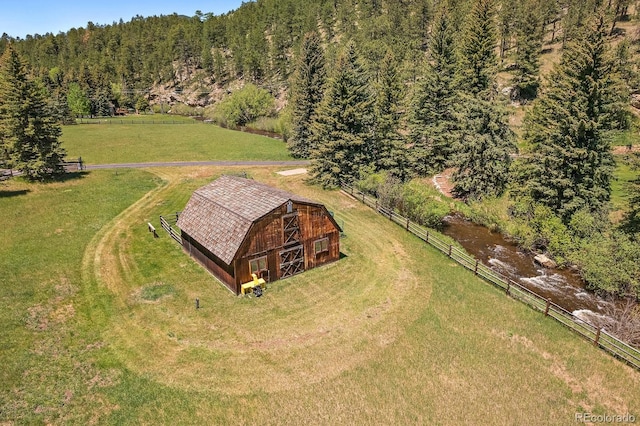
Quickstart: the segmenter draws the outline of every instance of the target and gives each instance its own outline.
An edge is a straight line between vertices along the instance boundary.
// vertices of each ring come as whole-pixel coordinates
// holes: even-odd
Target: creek
[[[542,267],[534,261],[534,255],[525,251],[499,233],[491,231],[485,227],[474,223],[459,216],[446,216],[443,233],[460,243],[466,251],[501,274],[543,297],[547,298],[584,321],[591,322],[599,317],[605,316],[607,310],[612,307],[612,303],[601,298],[591,291],[587,290],[584,282],[578,274],[572,270]]]

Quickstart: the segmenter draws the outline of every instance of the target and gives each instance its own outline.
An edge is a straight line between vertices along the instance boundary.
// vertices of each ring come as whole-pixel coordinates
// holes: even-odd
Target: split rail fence
[[[152,124],[171,124],[176,125],[191,124],[195,124],[199,122],[196,120],[184,120],[162,119],[127,119],[111,118],[103,119],[104,118],[87,119],[79,118],[75,120],[77,124],[94,124],[98,125],[111,124],[126,124],[130,125],[145,124],[147,125]]]
[[[369,196],[355,188],[343,183],[342,190],[364,204],[374,209],[381,214],[446,255],[481,278],[504,291],[509,296],[522,302],[554,319],[615,357],[640,371],[640,351],[620,340],[606,331],[580,319],[568,311],[485,265],[462,250],[442,240],[437,233],[412,221],[388,208],[381,206],[376,198]]]
[[[165,229],[171,237],[181,245],[182,245],[182,240],[180,231],[176,230],[174,226],[178,220],[180,212],[176,212],[175,214],[166,215],[164,216],[160,215],[160,222],[163,229]]]

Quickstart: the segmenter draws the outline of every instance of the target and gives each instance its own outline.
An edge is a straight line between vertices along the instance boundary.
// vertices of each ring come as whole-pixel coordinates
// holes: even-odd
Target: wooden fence
[[[72,172],[85,170],[85,165],[81,157],[77,158],[79,159],[66,159],[61,163],[60,163],[64,168],[65,172]]]
[[[182,239],[180,231],[173,228],[176,223],[179,217],[180,212],[177,212],[174,214],[164,216],[160,215],[160,221],[162,228],[166,230],[170,236],[172,238],[176,241],[182,246]]]
[[[75,120],[77,124],[132,124],[130,125],[142,124],[195,124],[199,122],[196,120],[188,120],[158,119],[150,119],[146,120],[138,119],[126,119],[112,118],[88,119],[79,118]]]
[[[382,207],[376,198],[366,195],[352,186],[342,184],[342,190],[408,231],[432,246],[478,276],[504,291],[506,295],[510,296],[527,304],[531,307],[554,319],[610,354],[625,362],[640,371],[640,351],[615,337],[606,331],[580,319],[563,308],[492,269],[460,249],[442,240],[436,232],[411,221],[390,209]]]
[[[0,169],[0,181],[2,181],[10,178],[14,175],[12,170],[10,169]]]

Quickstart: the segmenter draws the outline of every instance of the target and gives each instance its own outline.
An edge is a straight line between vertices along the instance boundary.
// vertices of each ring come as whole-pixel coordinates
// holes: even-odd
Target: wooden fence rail
[[[160,215],[160,222],[162,227],[170,236],[172,238],[176,241],[182,246],[182,240],[180,231],[177,230],[173,227],[176,223],[179,217],[180,212],[177,212],[174,214],[164,216]]]
[[[199,122],[195,120],[151,119],[144,119],[146,120],[138,119],[127,119],[109,118],[105,119],[103,118],[87,119],[79,118],[75,120],[77,124],[128,124],[132,125],[141,124],[173,124],[177,125],[188,124],[195,124]]]
[[[416,223],[388,208],[383,207],[375,197],[369,196],[352,186],[342,183],[342,190],[364,204],[374,209],[380,214],[402,227],[452,259],[484,280],[503,290],[505,294],[526,304],[552,318],[583,337],[610,354],[625,362],[640,371],[640,351],[605,331],[579,318],[556,304],[492,269],[459,248],[439,238],[436,232]]]

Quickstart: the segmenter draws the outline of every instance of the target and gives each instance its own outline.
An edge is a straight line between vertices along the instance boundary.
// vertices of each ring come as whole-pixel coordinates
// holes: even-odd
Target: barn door
[[[299,243],[300,239],[300,230],[298,216],[298,212],[294,212],[282,216],[283,232],[284,242],[283,246]]]
[[[304,271],[304,250],[302,244],[280,251],[280,278],[285,278]]]

